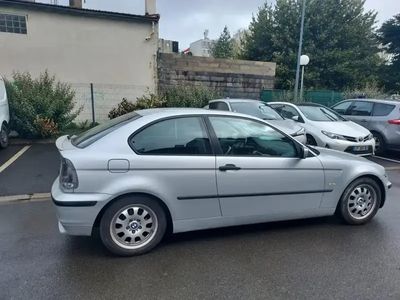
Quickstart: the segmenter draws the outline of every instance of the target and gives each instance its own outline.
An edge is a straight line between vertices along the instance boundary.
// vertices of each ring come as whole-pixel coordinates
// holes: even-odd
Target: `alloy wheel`
[[[125,249],[138,249],[145,246],[153,239],[158,228],[158,223],[157,216],[151,208],[141,204],[133,204],[123,208],[116,213],[112,219],[110,226],[110,231],[111,237],[116,244]]]
[[[354,219],[361,220],[367,218],[373,212],[376,205],[377,200],[377,196],[376,192],[374,188],[368,184],[362,184],[355,187],[348,198],[347,205],[348,211]]]

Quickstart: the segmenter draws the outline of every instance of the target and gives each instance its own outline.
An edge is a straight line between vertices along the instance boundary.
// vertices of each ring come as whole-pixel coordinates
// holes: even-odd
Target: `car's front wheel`
[[[358,225],[365,224],[373,218],[379,209],[382,199],[382,193],[376,181],[367,177],[363,177],[354,181],[347,187],[342,196],[339,203],[338,210],[339,215],[343,218],[346,223],[353,225]]]
[[[7,127],[3,124],[0,129],[0,148],[5,148],[7,147],[9,143],[9,139]]]
[[[100,224],[100,236],[102,241],[106,248],[115,254],[123,256],[128,256],[139,255],[147,252],[154,248],[162,239],[165,233],[167,225],[167,221],[165,213],[162,207],[156,200],[141,196],[129,197],[121,199],[110,205],[103,215]]]

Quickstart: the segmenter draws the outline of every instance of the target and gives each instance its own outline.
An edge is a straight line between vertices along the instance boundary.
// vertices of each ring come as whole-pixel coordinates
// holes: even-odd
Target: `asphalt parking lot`
[[[366,225],[357,227],[347,226],[334,217],[246,226],[178,234],[167,239],[151,253],[139,257],[127,258],[114,257],[105,250],[97,236],[93,238],[62,236],[58,232],[54,208],[49,200],[4,204],[0,204],[0,299],[71,299],[75,298],[100,299],[135,297],[146,299],[362,299],[400,299],[400,169],[398,164],[390,160],[371,158],[386,167],[393,186],[389,193],[386,204],[373,221]],[[49,192],[51,183],[57,175],[59,164],[59,155],[53,145],[33,145],[8,167],[0,173],[0,192],[7,195]],[[0,152],[0,167],[21,150],[26,146],[12,146],[4,152]]]

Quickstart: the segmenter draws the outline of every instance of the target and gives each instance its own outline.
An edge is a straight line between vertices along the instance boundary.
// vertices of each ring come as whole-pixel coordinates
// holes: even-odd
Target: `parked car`
[[[383,167],[362,158],[328,149],[319,150],[303,145],[266,122],[251,116],[222,111],[198,109],[150,109],[127,114],[107,122],[77,136],[60,138],[55,142],[63,158],[59,177],[52,186],[52,197],[56,208],[60,232],[72,235],[90,235],[98,227],[102,242],[112,252],[119,255],[135,255],[147,252],[160,242],[167,230],[173,233],[244,224],[333,215],[336,211],[348,224],[362,224],[368,222],[385,203],[386,194],[391,185]]]
[[[390,100],[362,99],[350,99],[338,103],[332,107],[333,110],[342,115],[347,119],[351,120],[369,129],[373,134],[375,141],[375,151],[378,155],[386,151],[384,150],[395,150],[400,151],[400,101]]]
[[[307,137],[307,144],[317,146],[323,147],[346,152],[362,156],[374,154],[375,142],[371,133],[369,130],[355,123],[345,119],[332,110],[324,106],[312,103],[301,103],[297,104],[282,102],[273,102],[269,105],[277,110],[283,117],[293,119],[300,123],[305,128]]]
[[[266,103],[260,101],[247,99],[228,99],[219,99],[210,101],[208,107],[210,109],[214,109],[219,110],[236,112],[254,116],[255,117],[265,120],[279,129],[297,139],[301,143],[305,144],[307,142],[305,129],[297,123],[291,119],[284,119],[282,116]]]
[[[6,90],[5,85],[3,78],[2,79],[0,75],[0,148],[5,148],[8,146],[9,142],[9,118],[10,120],[9,112],[9,108]]]

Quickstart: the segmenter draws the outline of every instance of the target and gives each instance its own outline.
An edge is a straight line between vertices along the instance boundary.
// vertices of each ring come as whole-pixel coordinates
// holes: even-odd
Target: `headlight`
[[[325,131],[322,130],[321,132],[325,135],[332,139],[346,140],[343,136],[333,133]]]
[[[305,135],[305,130],[302,126],[302,128],[293,134],[291,135],[294,137],[298,136]]]
[[[372,133],[368,135],[366,139],[366,140],[370,140],[373,139],[373,134]]]

